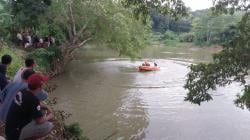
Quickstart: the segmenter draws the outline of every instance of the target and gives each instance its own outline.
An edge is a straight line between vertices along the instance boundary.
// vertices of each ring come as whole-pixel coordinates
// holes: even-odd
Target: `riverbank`
[[[54,128],[52,130],[49,134],[42,138],[39,139],[41,140],[59,140],[64,139],[65,129],[64,122],[65,121],[60,118],[61,114],[60,116],[60,111],[54,110],[55,115],[55,119],[51,122],[54,124]],[[0,136],[5,136],[4,127],[6,126],[2,123],[0,123]],[[52,93],[53,95],[53,87],[52,89],[50,85],[47,89],[49,90],[47,90],[49,94],[49,97],[50,97]],[[49,99],[48,98],[47,104],[51,104],[50,102],[54,99],[49,98]]]
[[[75,138],[81,137],[82,133],[77,133],[82,131],[81,130],[80,128],[77,128],[77,132],[76,134],[75,132],[70,130],[74,125],[68,125],[70,126],[65,125],[65,119],[67,119],[69,115],[63,111],[61,110],[54,110],[53,107],[56,103],[56,99],[51,97],[53,96],[52,95],[56,87],[56,86],[48,84],[46,86],[46,90],[49,94],[49,99],[46,100],[46,104],[50,106],[54,111],[55,117],[53,121],[54,127],[50,133],[41,139],[42,140],[57,140],[66,139],[70,137],[68,136]],[[3,54],[8,54],[12,56],[13,60],[8,70],[7,76],[11,78],[12,77],[13,77],[16,71],[22,66],[24,62],[24,58],[26,58],[28,54],[26,51],[21,50],[17,48],[12,48],[4,46],[6,47],[0,47],[0,56],[5,55]],[[4,128],[5,127],[3,123],[2,125],[0,122],[0,136],[4,136],[5,135]],[[38,70],[44,70],[49,68],[45,68],[50,65],[42,65],[40,64],[38,68]],[[48,71],[41,71],[50,75],[50,80],[51,79],[53,79],[53,74],[52,77],[49,73]]]

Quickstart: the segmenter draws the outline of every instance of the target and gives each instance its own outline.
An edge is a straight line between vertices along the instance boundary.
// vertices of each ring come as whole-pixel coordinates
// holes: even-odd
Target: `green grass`
[[[8,68],[7,72],[7,76],[9,77],[13,77],[18,69],[22,66],[23,62],[22,56],[22,52],[16,49],[8,47],[2,47],[0,50],[0,57],[1,57],[6,54],[10,54],[8,55],[12,56],[12,62]]]

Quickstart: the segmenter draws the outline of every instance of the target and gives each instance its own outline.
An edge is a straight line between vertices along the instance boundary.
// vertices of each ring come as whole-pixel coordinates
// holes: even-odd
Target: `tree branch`
[[[72,28],[73,36],[77,35],[76,34],[76,26],[74,16],[73,17],[72,5],[70,4],[72,4],[70,1],[69,6],[69,10],[71,22],[72,23],[71,26],[72,24]]]
[[[91,38],[87,38],[87,39],[81,42],[77,47],[78,48],[82,47],[84,45],[89,41],[91,40]]]
[[[84,33],[87,28],[87,25],[89,24],[86,24],[83,26],[82,27],[78,32],[76,35],[75,37],[74,35],[73,44],[74,44],[78,41],[79,37],[82,33]]]
[[[90,38],[88,38],[83,41],[78,45],[76,45],[72,47],[68,48],[67,53],[68,51],[68,54],[72,55],[72,54],[77,48],[81,48],[83,46],[89,41],[92,39]]]

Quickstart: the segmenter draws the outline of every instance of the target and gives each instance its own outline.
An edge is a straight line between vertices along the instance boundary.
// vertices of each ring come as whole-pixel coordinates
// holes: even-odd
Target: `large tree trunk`
[[[50,74],[52,76],[56,76],[56,75],[61,73],[64,72],[66,65],[74,59],[74,55],[76,50],[86,45],[87,42],[91,40],[91,38],[87,36],[89,35],[85,35],[84,40],[82,36],[86,32],[87,28],[87,24],[84,25],[79,27],[76,26],[76,23],[72,9],[70,2],[69,4],[68,11],[66,15],[68,20],[68,27],[67,25],[69,39],[64,43],[60,46],[62,53],[62,57],[59,59],[55,60],[51,63],[51,67]]]
[[[91,38],[88,38],[83,41],[78,43],[74,43],[72,39],[72,42],[67,42],[65,43],[61,46],[62,54],[61,58],[56,59],[51,62],[50,67],[49,73],[51,77],[53,77],[64,72],[67,65],[69,63],[73,60],[74,60],[74,58],[75,50],[76,50],[84,46],[90,39]]]

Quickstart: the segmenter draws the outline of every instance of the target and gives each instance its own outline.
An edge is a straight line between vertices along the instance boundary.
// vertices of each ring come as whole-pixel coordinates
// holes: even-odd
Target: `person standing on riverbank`
[[[19,69],[14,77],[13,82],[16,83],[22,83],[20,84],[25,86],[26,89],[27,85],[27,81],[24,79],[23,81],[22,75],[25,70],[29,69],[34,70],[34,69],[36,65],[35,60],[32,58],[26,58],[25,61],[25,67],[22,67]],[[48,93],[46,91],[42,90],[42,92],[40,92],[37,96],[40,101],[46,100],[48,97]],[[19,90],[21,90],[20,88]]]
[[[43,84],[48,81],[48,77],[45,76],[39,73],[36,73],[31,75],[28,79],[28,88],[24,89],[17,93],[17,94],[12,104],[8,113],[6,122],[5,131],[7,139],[13,140],[24,139],[35,139],[43,136],[47,134],[52,130],[53,126],[53,125],[49,120],[53,119],[54,116],[51,109],[48,107],[40,103],[36,96],[39,92],[41,92]],[[44,116],[41,110],[43,109],[47,109],[47,115]]]
[[[29,69],[33,69],[36,65],[35,60],[31,58],[26,58],[25,61],[25,67],[21,67],[17,72],[14,77],[13,82],[22,82],[22,76],[21,76],[24,70]]]
[[[10,55],[6,54],[1,57],[0,72],[0,91],[4,89],[4,88],[8,83],[7,77],[6,75],[7,71],[7,67],[11,64],[12,60],[12,57]]]

